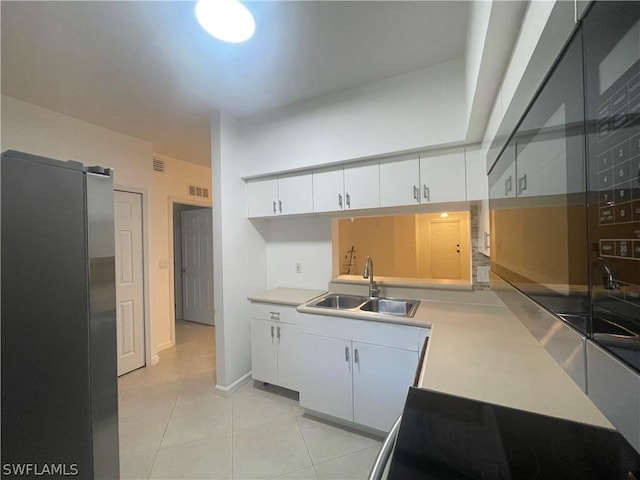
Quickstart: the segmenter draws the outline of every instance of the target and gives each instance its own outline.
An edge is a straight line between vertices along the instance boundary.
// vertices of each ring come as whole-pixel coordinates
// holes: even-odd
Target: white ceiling
[[[247,1],[258,25],[254,37],[244,44],[224,44],[207,35],[196,22],[191,1],[69,2],[65,1],[1,1],[2,93],[19,99],[151,142],[155,152],[209,166],[210,150],[210,112],[219,108],[241,119],[294,103],[464,56],[469,2],[447,1],[338,2],[334,1]]]

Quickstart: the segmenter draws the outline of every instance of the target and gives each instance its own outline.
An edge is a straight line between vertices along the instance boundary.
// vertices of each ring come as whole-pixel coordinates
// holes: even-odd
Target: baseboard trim
[[[166,349],[170,348],[175,345],[174,344],[171,340],[168,341],[163,343],[156,346],[156,353]]]
[[[226,398],[230,396],[251,380],[251,372],[249,372],[241,377],[230,385],[226,387],[220,385],[216,385],[214,389],[216,394]]]

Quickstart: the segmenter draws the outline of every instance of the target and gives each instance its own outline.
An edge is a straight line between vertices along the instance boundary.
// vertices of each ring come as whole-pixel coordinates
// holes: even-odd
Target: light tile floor
[[[119,378],[120,466],[122,479],[313,479],[317,480],[330,479],[353,480],[366,478],[381,444],[380,440],[323,422],[304,414],[304,410],[299,407],[295,393],[271,386],[265,387],[260,383],[249,383],[227,399],[215,394],[215,328],[179,320],[176,325],[176,346],[160,353],[160,364],[132,372]]]

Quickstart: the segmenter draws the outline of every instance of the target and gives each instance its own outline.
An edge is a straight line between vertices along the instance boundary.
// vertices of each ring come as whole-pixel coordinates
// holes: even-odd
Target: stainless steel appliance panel
[[[1,172],[2,239],[1,243],[2,307],[1,318],[2,364],[2,465],[20,463],[76,463],[79,472],[90,472],[92,468],[90,437],[90,393],[87,379],[89,359],[86,313],[88,309],[84,185],[84,174],[80,165],[60,165],[3,157],[0,168]]]
[[[640,379],[632,369],[612,356],[592,341],[587,341],[586,353],[589,390],[587,394],[609,420],[638,451],[640,451]]]
[[[586,337],[571,328],[495,274],[490,274],[491,287],[502,300],[556,361],[582,390],[587,392],[587,381],[585,347]]]
[[[589,317],[586,187],[584,141],[584,102],[582,86],[582,40],[579,32],[570,43],[514,133],[509,144],[490,173],[490,202],[492,218],[492,270],[548,310],[557,314],[573,314],[576,319]],[[569,323],[574,328],[586,334],[588,330],[588,321]]]
[[[640,2],[595,2],[584,21],[585,82],[588,132],[589,210],[589,237],[590,247],[592,323],[593,340],[610,352],[640,372],[640,49],[638,39],[640,35]]]
[[[22,465],[54,465],[57,473],[48,478],[63,478],[72,474],[82,479],[119,478],[117,431],[117,376],[113,367],[115,346],[113,232],[107,238],[105,248],[97,250],[95,239],[89,244],[86,172],[79,162],[66,162],[10,151],[3,153],[0,163],[1,229],[1,403],[0,408],[3,475]],[[104,205],[112,205],[108,179],[101,187]],[[99,250],[103,251],[106,261],[96,259]],[[95,262],[89,262],[90,250]]]
[[[86,178],[89,272],[89,298],[90,302],[89,319],[91,374],[91,391],[94,475],[96,479],[111,479],[119,477],[118,392],[113,387],[117,374],[116,292],[115,285],[115,252],[113,196],[113,178],[110,170],[95,169],[104,173],[87,173]]]

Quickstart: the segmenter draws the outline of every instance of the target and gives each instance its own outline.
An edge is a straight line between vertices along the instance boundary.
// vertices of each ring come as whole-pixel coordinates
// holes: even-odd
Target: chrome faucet
[[[369,297],[371,298],[375,297],[381,292],[374,281],[374,276],[373,261],[370,256],[367,256],[365,260],[363,278],[369,279]]]
[[[610,267],[604,263],[603,259],[599,257],[592,267],[595,275],[601,274],[602,286],[607,290],[618,290],[621,286],[620,282],[615,279],[614,274]]]

